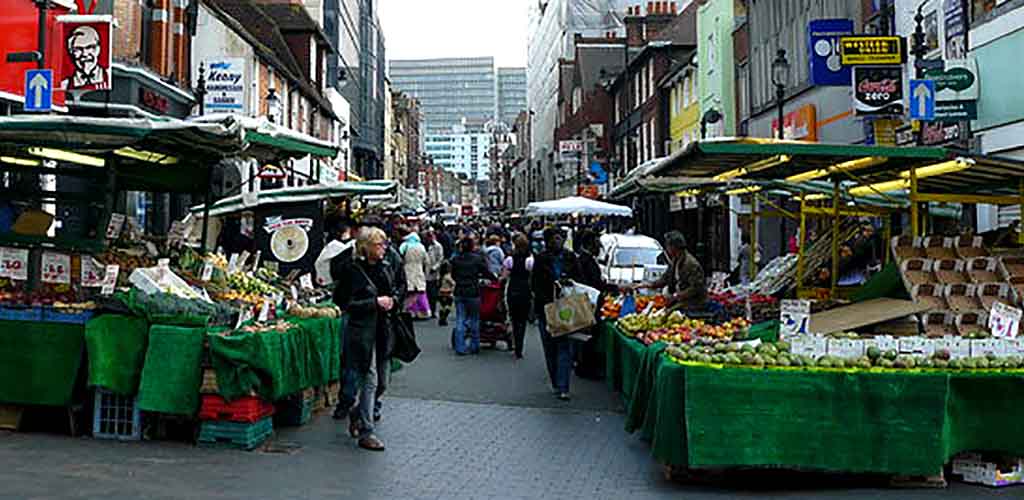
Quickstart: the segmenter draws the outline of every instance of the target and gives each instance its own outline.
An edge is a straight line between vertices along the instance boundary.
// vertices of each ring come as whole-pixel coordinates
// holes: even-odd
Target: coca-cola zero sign
[[[853,72],[854,108],[858,116],[875,115],[900,115],[904,114],[903,77],[902,68],[898,66],[887,66],[883,67],[855,67]]]

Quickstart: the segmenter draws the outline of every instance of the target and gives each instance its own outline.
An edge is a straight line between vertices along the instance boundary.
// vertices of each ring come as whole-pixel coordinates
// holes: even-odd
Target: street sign
[[[925,121],[930,121],[934,119],[935,115],[935,82],[932,80],[910,80],[910,87],[911,100],[910,109],[910,118]]]
[[[559,154],[561,162],[568,162],[579,161],[582,155],[583,149],[583,141],[575,140],[563,140],[559,142]]]
[[[53,98],[53,72],[49,69],[38,69],[25,71],[25,98],[24,111],[29,112],[48,112],[52,110]]]
[[[854,34],[854,22],[849,19],[820,19],[810,21],[808,28],[808,45],[811,83],[820,86],[848,86],[851,78],[850,68],[842,65],[839,44],[840,38]]]
[[[906,53],[903,42],[903,38],[899,36],[846,36],[840,38],[841,62],[844,66],[875,65],[900,65],[904,63]]]

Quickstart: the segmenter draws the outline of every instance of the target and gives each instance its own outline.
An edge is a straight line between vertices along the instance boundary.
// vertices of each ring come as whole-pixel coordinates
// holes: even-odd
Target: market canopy
[[[236,195],[219,200],[210,207],[210,216],[218,216],[254,208],[264,205],[294,203],[352,196],[364,196],[387,195],[394,192],[398,186],[395,181],[377,180],[358,182],[344,182],[328,185],[318,185],[288,188],[283,188]],[[203,204],[191,208],[191,212],[196,215],[201,215],[204,208]]]
[[[628,217],[632,216],[632,208],[608,203],[582,197],[567,197],[556,200],[530,203],[524,211],[524,215],[535,216],[558,215],[588,215],[611,216],[621,216]]]
[[[327,158],[335,158],[340,150],[337,145],[276,124],[263,117],[252,117],[234,114],[212,114],[196,118],[190,122],[203,124],[218,123],[239,126],[242,130],[242,137],[245,144],[244,155],[255,158],[260,161],[273,161],[288,158],[300,158],[309,155]]]

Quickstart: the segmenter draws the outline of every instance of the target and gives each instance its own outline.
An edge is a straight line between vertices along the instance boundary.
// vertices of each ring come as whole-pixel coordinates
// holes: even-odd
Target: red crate
[[[224,421],[246,423],[254,423],[264,418],[274,414],[275,408],[273,404],[256,397],[243,397],[230,403],[219,395],[203,394],[199,418],[208,421]]]

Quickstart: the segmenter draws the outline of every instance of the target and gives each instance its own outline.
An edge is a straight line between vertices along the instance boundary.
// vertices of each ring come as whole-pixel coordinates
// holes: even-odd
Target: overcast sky
[[[497,66],[525,67],[529,0],[379,0],[378,12],[385,38],[386,53],[387,59],[420,59],[446,57],[493,56]]]

